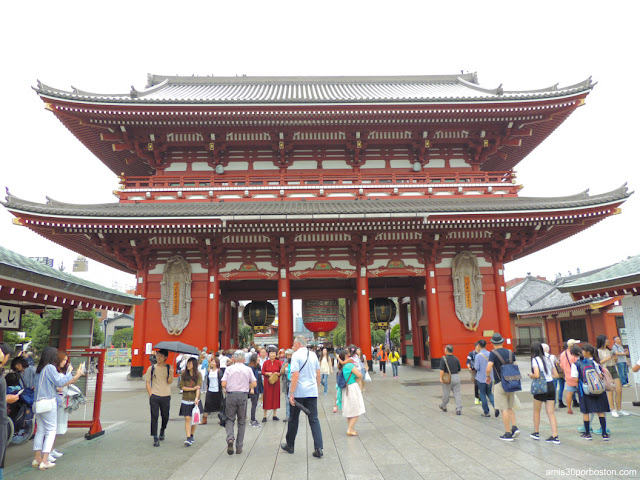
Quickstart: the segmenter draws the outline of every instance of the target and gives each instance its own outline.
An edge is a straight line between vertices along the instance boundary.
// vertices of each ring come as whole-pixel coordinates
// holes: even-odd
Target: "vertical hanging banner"
[[[180,308],[180,283],[178,282],[174,282],[173,287],[173,312],[171,312],[175,315],[179,314]]]
[[[180,335],[189,322],[190,318],[191,296],[191,266],[182,256],[174,256],[168,260],[164,268],[163,277],[161,284],[161,297],[159,301],[162,315],[161,317],[162,323],[170,335]]]
[[[640,358],[640,297],[636,296],[626,296],[621,300],[627,336],[627,341],[631,363],[633,366]],[[640,384],[640,371],[633,373],[630,370],[629,374],[633,374],[636,385]]]

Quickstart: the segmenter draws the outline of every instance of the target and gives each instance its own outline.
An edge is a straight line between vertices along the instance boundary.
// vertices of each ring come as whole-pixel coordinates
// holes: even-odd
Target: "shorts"
[[[578,392],[578,387],[576,386],[565,385],[565,392]]]
[[[514,391],[508,393],[504,391],[501,382],[496,382],[494,390],[494,399],[495,401],[494,405],[496,409],[501,410],[513,409],[516,410],[520,408],[520,402]]]
[[[620,378],[616,366],[607,366],[606,368],[610,373],[612,377],[613,380],[618,379]]]
[[[555,402],[556,391],[555,390],[554,383],[552,382],[547,382],[547,393],[533,395],[534,399],[540,401],[540,402],[553,401]]]

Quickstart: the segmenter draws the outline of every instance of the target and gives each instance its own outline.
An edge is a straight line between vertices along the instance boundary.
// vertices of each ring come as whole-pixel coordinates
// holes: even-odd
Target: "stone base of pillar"
[[[129,376],[132,378],[141,378],[143,375],[143,367],[141,366],[132,366],[130,370],[130,372]]]
[[[431,368],[434,369],[438,369],[440,368],[441,358],[431,358]]]
[[[407,357],[406,355],[402,355],[401,358],[401,363],[402,365],[406,365],[407,363]]]
[[[413,359],[413,365],[416,366],[420,366],[420,364],[421,358],[418,356],[414,356]]]

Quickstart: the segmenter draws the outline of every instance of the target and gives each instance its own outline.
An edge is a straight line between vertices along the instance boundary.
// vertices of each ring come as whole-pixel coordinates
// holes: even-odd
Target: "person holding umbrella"
[[[159,442],[165,439],[165,432],[169,419],[171,392],[170,386],[173,381],[173,366],[165,363],[168,356],[168,350],[164,348],[160,348],[156,353],[157,363],[149,367],[144,377],[149,398],[151,421],[151,435],[154,441],[153,446],[157,447],[161,446]],[[160,434],[158,437],[158,420],[160,414],[162,421],[160,430]]]

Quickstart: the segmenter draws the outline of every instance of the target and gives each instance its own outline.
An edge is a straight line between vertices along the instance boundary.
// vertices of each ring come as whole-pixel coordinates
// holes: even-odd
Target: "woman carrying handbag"
[[[61,388],[71,381],[75,381],[84,374],[84,363],[79,368],[75,375],[72,375],[73,367],[69,365],[67,373],[63,375],[57,371],[56,365],[58,349],[49,346],[44,349],[38,366],[36,370],[37,377],[35,395],[35,405],[37,428],[34,444],[35,457],[31,465],[42,470],[52,468],[56,464],[49,460],[49,455],[52,449],[56,434],[57,426],[57,388]]]
[[[546,442],[558,445],[561,443],[558,438],[557,423],[554,411],[556,394],[553,380],[558,376],[557,372],[551,360],[545,354],[541,343],[536,342],[531,345],[531,365],[532,373],[528,375],[532,379],[531,390],[534,399],[533,406],[533,414],[534,432],[530,435],[535,441],[540,439],[539,431],[541,407],[544,403],[547,415],[549,419],[552,432],[552,436],[546,439]]]

